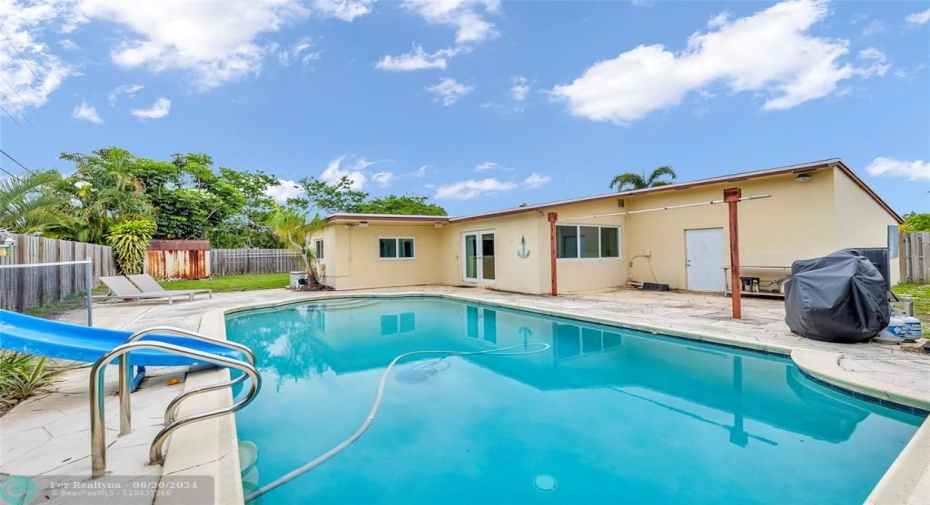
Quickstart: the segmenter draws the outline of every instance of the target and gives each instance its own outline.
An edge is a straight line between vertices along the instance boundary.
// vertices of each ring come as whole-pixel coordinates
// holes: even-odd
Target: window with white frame
[[[618,227],[582,225],[556,225],[557,258],[564,259],[575,259],[620,258],[620,236]]]
[[[414,238],[379,238],[379,259],[414,259],[415,255]]]
[[[324,258],[324,242],[321,238],[315,241],[315,259],[320,260]]]

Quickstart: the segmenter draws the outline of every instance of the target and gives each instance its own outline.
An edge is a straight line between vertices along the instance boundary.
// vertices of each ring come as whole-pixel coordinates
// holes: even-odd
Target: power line
[[[2,27],[0,27],[0,31],[3,35],[8,44],[12,47],[17,56],[27,68],[36,80],[39,86],[45,93],[47,97],[51,93],[45,88],[41,78],[37,74],[29,63],[27,59],[22,56],[22,53]],[[0,76],[7,85],[19,97],[25,108],[27,102],[15,87],[0,73]],[[40,122],[42,122],[46,129],[52,130],[36,109],[35,113]],[[25,112],[20,111],[25,119]],[[15,106],[12,101],[7,98],[10,103]],[[41,131],[33,124],[37,131]]]
[[[34,140],[38,142],[38,139],[34,136],[19,123],[13,115],[9,113],[6,109],[0,106],[0,110],[4,113],[18,126],[28,135]]]
[[[0,149],[0,153],[1,153],[16,164],[28,172],[34,175],[36,173],[29,169],[14,158],[2,149]],[[3,171],[6,172],[6,170]]]
[[[0,93],[6,101],[8,103],[15,109],[26,122],[32,126],[34,130],[40,134],[42,134],[41,130],[29,119],[25,112],[16,105],[10,98],[10,97],[1,91]]]

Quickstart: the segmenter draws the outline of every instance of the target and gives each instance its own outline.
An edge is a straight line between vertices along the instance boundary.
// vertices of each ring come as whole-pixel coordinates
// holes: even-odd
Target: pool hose
[[[384,371],[380,380],[375,400],[363,424],[349,437],[322,455],[285,475],[265,485],[246,496],[244,501],[247,503],[285,484],[324,463],[347,448],[363,435],[369,428],[373,422],[380,408],[389,375],[394,366],[402,359],[411,356],[422,354],[443,354],[449,356],[490,355],[523,355],[543,352],[551,348],[549,344],[538,342],[533,342],[496,349],[469,352],[446,350],[429,350],[408,352],[397,356],[393,359]],[[514,352],[501,352],[523,347],[524,351]],[[539,347],[535,350],[524,350],[529,346]]]

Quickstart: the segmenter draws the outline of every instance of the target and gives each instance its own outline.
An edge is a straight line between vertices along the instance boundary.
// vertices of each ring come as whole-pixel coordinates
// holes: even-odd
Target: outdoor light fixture
[[[795,178],[795,182],[807,182],[811,180],[811,176],[805,173],[799,173]]]
[[[438,223],[434,223],[434,227],[438,229],[441,228],[442,228],[443,224],[443,223],[436,222]]]
[[[369,225],[370,224],[366,221],[360,221],[358,225],[361,228],[367,228]]]

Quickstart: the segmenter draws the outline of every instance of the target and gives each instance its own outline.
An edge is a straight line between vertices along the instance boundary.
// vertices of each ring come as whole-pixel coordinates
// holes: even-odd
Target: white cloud
[[[97,124],[103,123],[102,119],[97,112],[94,106],[88,104],[82,101],[81,104],[75,107],[72,113],[72,118],[81,119]]]
[[[170,113],[171,101],[165,98],[158,98],[151,107],[144,109],[132,109],[129,113],[141,119],[158,119],[166,116]]]
[[[68,50],[74,50],[79,48],[79,47],[76,43],[69,39],[64,39],[60,41],[59,40],[59,44],[63,49]]]
[[[498,168],[499,165],[495,162],[490,161],[486,161],[478,164],[475,168],[475,172],[479,172],[493,169]]]
[[[265,194],[272,197],[277,203],[281,204],[285,203],[288,198],[295,198],[301,196],[302,191],[299,187],[297,182],[289,180],[280,180],[278,185],[266,189]]]
[[[326,17],[332,17],[343,21],[350,22],[356,18],[372,12],[372,7],[376,0],[314,0],[313,5],[315,11]]]
[[[134,97],[135,93],[143,89],[143,85],[134,84],[125,85],[117,86],[108,96],[108,100],[111,105],[115,105],[121,95],[125,95],[129,97]]]
[[[498,32],[493,24],[485,20],[480,11],[483,7],[485,14],[493,14],[498,12],[501,4],[499,0],[405,0],[402,5],[407,9],[414,12],[424,18],[429,23],[454,26],[456,30],[456,44],[479,43],[497,36]]]
[[[392,172],[384,171],[375,173],[371,176],[371,180],[379,184],[380,186],[385,187],[389,185],[396,175]]]
[[[468,180],[440,186],[436,190],[435,198],[440,199],[469,199],[488,194],[512,190],[519,186],[511,182],[502,182],[492,178],[487,178],[482,180]]]
[[[321,174],[320,179],[325,182],[332,184],[338,182],[343,176],[347,176],[351,182],[350,189],[355,190],[363,189],[368,180],[368,177],[363,170],[375,163],[369,161],[364,158],[360,158],[349,160],[350,156],[343,155],[330,161],[326,168]]]
[[[277,54],[279,62],[283,65],[288,66],[298,61],[305,65],[311,62],[319,60],[323,51],[307,51],[315,46],[310,37],[303,37],[287,49],[277,49]]]
[[[386,55],[376,63],[375,67],[379,69],[393,71],[411,71],[429,69],[446,69],[448,59],[464,50],[460,48],[441,49],[433,53],[426,53],[420,45],[415,45],[413,52],[404,54],[397,56]]]
[[[873,20],[865,27],[863,31],[863,35],[869,35],[880,34],[886,30],[886,26],[882,20]]]
[[[435,85],[425,87],[426,90],[437,95],[437,101],[440,97],[444,105],[449,106],[457,102],[462,97],[472,92],[474,87],[460,83],[451,78],[445,78]]]
[[[425,176],[427,171],[429,167],[426,165],[419,167],[415,172],[414,170],[413,175],[416,177],[421,177]]]
[[[905,161],[884,157],[877,157],[866,167],[866,171],[871,175],[877,177],[885,176],[906,178],[908,180],[930,180],[930,161],[917,160],[913,161]]]
[[[689,37],[687,49],[676,54],[659,45],[639,46],[611,59],[596,63],[571,84],[555,86],[553,96],[566,102],[572,114],[594,120],[628,124],[659,110],[677,105],[690,92],[720,81],[733,92],[752,92],[764,97],[763,110],[781,110],[833,94],[841,81],[854,77],[869,77],[882,74],[877,67],[855,68],[838,60],[849,52],[847,40],[814,37],[807,33],[813,25],[823,20],[828,13],[826,0],[788,0],[744,18],[730,19],[725,15],[713,17],[708,32],[694,34]]]
[[[259,73],[267,50],[255,42],[259,34],[277,31],[288,22],[308,15],[310,11],[297,0],[257,0],[230,2],[167,0],[152,2],[130,2],[106,0],[83,0],[80,4],[80,14],[87,18],[100,19],[123,25],[134,35],[120,41],[111,51],[111,59],[120,66],[126,68],[144,67],[156,72],[174,69],[189,72],[199,90],[206,90],[230,81]]]
[[[69,22],[67,5],[61,5],[55,0],[22,3],[6,0],[0,2],[0,26],[4,30],[3,41],[0,45],[0,73],[6,81],[2,87],[7,98],[0,97],[0,105],[12,113],[24,112],[29,108],[39,108],[47,102],[49,95],[59,88],[67,77],[76,74],[76,70],[51,53],[48,46],[38,40],[44,31],[56,25],[59,30],[62,24]]]
[[[909,15],[905,18],[908,23],[912,24],[921,25],[927,23],[930,19],[930,9],[920,12],[914,13]]]
[[[525,100],[526,97],[530,90],[529,81],[525,77],[517,76],[512,78],[513,85],[510,89],[511,95],[514,100],[521,101]]]
[[[522,182],[526,187],[534,189],[538,188],[551,181],[551,176],[546,175],[542,175],[534,172]]]

